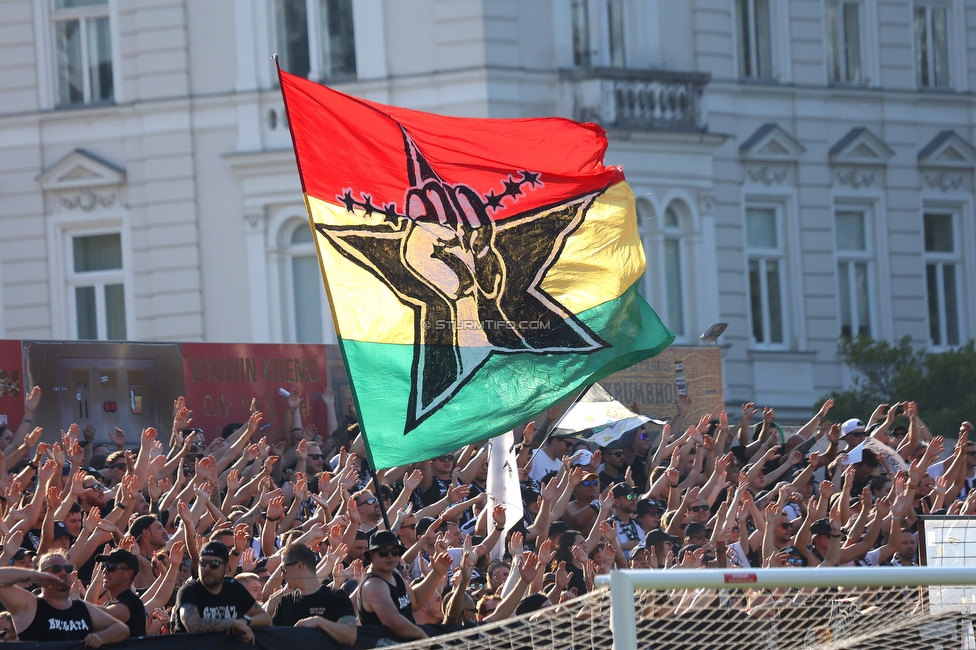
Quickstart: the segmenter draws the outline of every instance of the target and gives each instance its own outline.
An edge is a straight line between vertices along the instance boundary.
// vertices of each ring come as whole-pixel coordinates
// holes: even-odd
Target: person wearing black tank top
[[[111,616],[101,608],[83,601],[70,599],[70,575],[73,568],[61,554],[52,553],[43,556],[39,562],[40,571],[9,567],[0,567],[0,598],[13,618],[19,641],[84,641],[85,648],[97,648],[104,644],[120,642],[129,637],[129,631],[126,625]],[[42,587],[40,598],[16,584],[32,582]]]
[[[412,587],[407,586],[397,570],[400,558],[406,550],[391,531],[378,531],[372,535],[367,551],[371,565],[358,591],[359,618],[362,625],[383,625],[402,640],[427,638],[427,634],[415,624],[412,612],[424,605],[431,596],[450,566],[451,558],[446,552],[435,555],[430,564],[430,570],[421,583]]]

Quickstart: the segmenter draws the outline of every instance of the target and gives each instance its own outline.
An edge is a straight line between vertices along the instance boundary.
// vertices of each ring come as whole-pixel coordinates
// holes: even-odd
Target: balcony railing
[[[703,91],[711,76],[706,73],[665,71],[667,70],[634,70],[614,68],[587,68],[561,71],[562,97],[564,102],[570,103],[573,118],[579,121],[595,122],[606,128],[658,131],[704,132],[708,127],[702,103]]]

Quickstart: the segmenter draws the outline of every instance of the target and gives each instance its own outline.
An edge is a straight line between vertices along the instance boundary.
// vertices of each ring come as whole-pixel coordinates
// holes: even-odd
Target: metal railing
[[[711,76],[706,73],[669,71],[665,70],[635,70],[615,68],[581,68],[560,72],[566,98],[572,100],[572,117],[579,121],[595,122],[606,128],[657,131],[704,132],[708,127],[702,100],[703,91]]]

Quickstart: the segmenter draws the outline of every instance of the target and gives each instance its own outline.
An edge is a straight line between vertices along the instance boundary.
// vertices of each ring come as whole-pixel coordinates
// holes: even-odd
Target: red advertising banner
[[[24,415],[24,383],[23,366],[20,341],[0,340],[0,425],[8,426],[15,429],[20,423]]]
[[[252,397],[265,417],[260,433],[273,443],[286,437],[292,422],[286,422],[287,400],[279,391],[300,391],[302,424],[315,424],[323,436],[327,436],[327,411],[322,396],[328,385],[325,345],[275,344],[154,343],[78,341],[0,341],[0,406],[0,410],[15,426],[23,416],[23,377],[30,377],[26,384],[41,386],[42,400],[34,422],[45,429],[44,440],[53,441],[72,423],[95,426],[97,441],[107,441],[107,433],[117,427],[127,433],[127,446],[135,446],[144,427],[156,427],[162,441],[169,441],[175,399],[182,395],[193,412],[193,425],[202,429],[208,441],[220,435],[225,425],[247,422]]]
[[[327,385],[326,347],[322,345],[288,344],[249,344],[183,343],[184,392],[188,406],[193,412],[193,426],[202,428],[208,441],[219,435],[226,424],[246,422],[250,412],[251,399],[256,399],[256,407],[265,417],[259,432],[273,442],[287,438],[291,422],[286,422],[288,411],[287,399],[280,391],[298,390],[302,397],[301,412],[303,424],[316,424],[324,437],[332,432],[323,430],[327,413],[322,397]]]

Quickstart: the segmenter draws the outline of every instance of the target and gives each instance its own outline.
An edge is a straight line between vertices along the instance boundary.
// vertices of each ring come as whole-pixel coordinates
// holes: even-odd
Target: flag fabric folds
[[[616,400],[600,384],[594,384],[579,400],[570,407],[558,422],[552,434],[558,437],[573,437],[590,442],[600,447],[622,447],[631,443],[635,432],[642,426],[649,422],[663,427],[665,422],[635,413]]]
[[[280,79],[307,207],[335,325],[370,461],[377,470],[426,459],[508,430],[607,375],[658,353],[674,339],[637,291],[646,263],[637,228],[634,198],[620,169],[602,165],[607,140],[601,127],[555,118],[508,120],[446,117],[372,103],[281,72]]]

